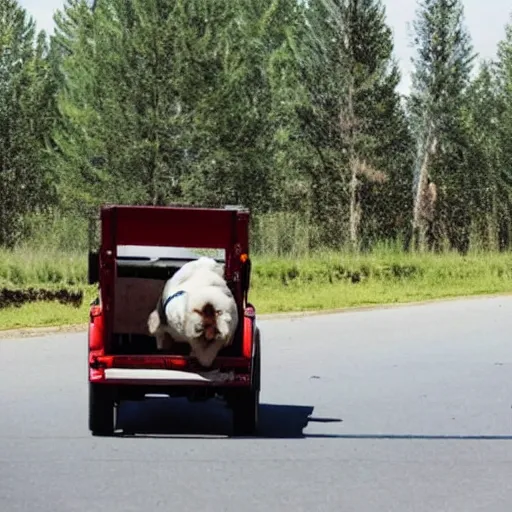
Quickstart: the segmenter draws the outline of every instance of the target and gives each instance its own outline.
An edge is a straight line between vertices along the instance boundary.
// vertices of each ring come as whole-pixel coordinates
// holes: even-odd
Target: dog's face
[[[194,323],[194,330],[199,337],[203,337],[205,341],[209,343],[214,341],[219,333],[217,323],[217,319],[221,312],[216,310],[210,303],[206,303],[201,310],[197,309],[192,310],[195,314]]]

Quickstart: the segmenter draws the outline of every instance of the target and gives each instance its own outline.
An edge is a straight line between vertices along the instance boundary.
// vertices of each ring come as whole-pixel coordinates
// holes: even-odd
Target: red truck
[[[89,429],[93,435],[113,435],[117,428],[116,421],[118,405],[124,400],[144,400],[150,394],[187,397],[191,400],[208,399],[219,396],[225,399],[233,414],[233,435],[253,435],[257,428],[260,386],[260,334],[256,324],[255,307],[248,302],[251,268],[249,253],[249,212],[241,207],[212,208],[132,206],[113,205],[101,207],[99,250],[89,253],[89,283],[99,285],[98,297],[91,306],[88,334],[89,384]],[[204,368],[190,355],[188,344],[173,344],[172,354],[158,351],[155,338],[148,334],[147,319],[156,304],[165,283],[182,265],[204,254],[204,249],[218,251],[217,261],[224,262],[225,278],[238,304],[239,318],[237,333],[231,346],[222,349],[211,368]]]

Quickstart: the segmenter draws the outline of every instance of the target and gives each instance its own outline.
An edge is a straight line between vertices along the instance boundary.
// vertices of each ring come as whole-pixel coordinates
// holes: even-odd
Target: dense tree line
[[[257,219],[285,214],[285,222],[309,226],[309,246],[368,248],[378,242],[401,239],[409,248],[466,250],[474,244],[491,249],[509,249],[512,217],[512,28],[509,24],[494,61],[477,63],[460,0],[420,0],[414,26],[415,57],[412,90],[405,99],[396,91],[401,78],[394,56],[393,39],[381,0],[98,0],[68,0],[55,17],[55,35],[36,34],[32,18],[13,0],[0,0],[0,245],[12,246],[30,236],[30,217],[36,215],[86,218],[102,203],[223,205],[237,203],[250,207]]]

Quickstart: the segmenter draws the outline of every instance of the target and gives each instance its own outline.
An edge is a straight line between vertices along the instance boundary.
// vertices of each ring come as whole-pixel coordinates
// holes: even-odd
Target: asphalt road
[[[239,439],[226,437],[231,428],[229,412],[220,403],[190,404],[177,401],[128,404],[121,411],[120,423],[147,434],[135,437],[104,439],[91,437],[87,429],[86,339],[84,333],[15,340],[0,340],[0,512],[151,511],[294,511],[509,512],[512,507],[512,297],[392,309],[260,322],[262,334],[262,424],[259,438]]]

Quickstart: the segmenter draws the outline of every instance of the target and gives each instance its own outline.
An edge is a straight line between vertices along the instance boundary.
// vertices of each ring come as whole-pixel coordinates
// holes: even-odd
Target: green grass
[[[431,299],[512,292],[512,253],[474,253],[465,257],[455,254],[406,254],[382,248],[372,254],[358,255],[347,253],[321,253],[307,257],[289,258],[254,256],[250,298],[259,313],[318,310],[369,305],[401,303]],[[86,323],[89,304],[95,293],[95,288],[86,284],[86,255],[51,251],[34,251],[27,249],[20,249],[14,252],[0,251],[0,287],[21,288],[30,287],[65,287],[86,291],[83,305],[79,308],[52,303],[34,303],[15,308],[0,309],[0,329],[77,324]]]
[[[10,308],[0,309],[0,330],[38,327],[61,326],[84,324],[88,323],[88,313],[90,301],[93,297],[89,294],[90,300],[83,302],[82,306],[78,308],[67,306],[57,303],[37,302],[24,305],[18,308]]]
[[[251,297],[260,312],[276,312],[333,309],[348,307],[401,303],[452,297],[512,292],[512,254],[477,253],[464,257],[454,254],[435,255],[401,254],[382,250],[371,255],[327,254],[293,260],[270,258],[259,258],[255,263],[253,287]],[[352,277],[361,279],[353,284]]]

